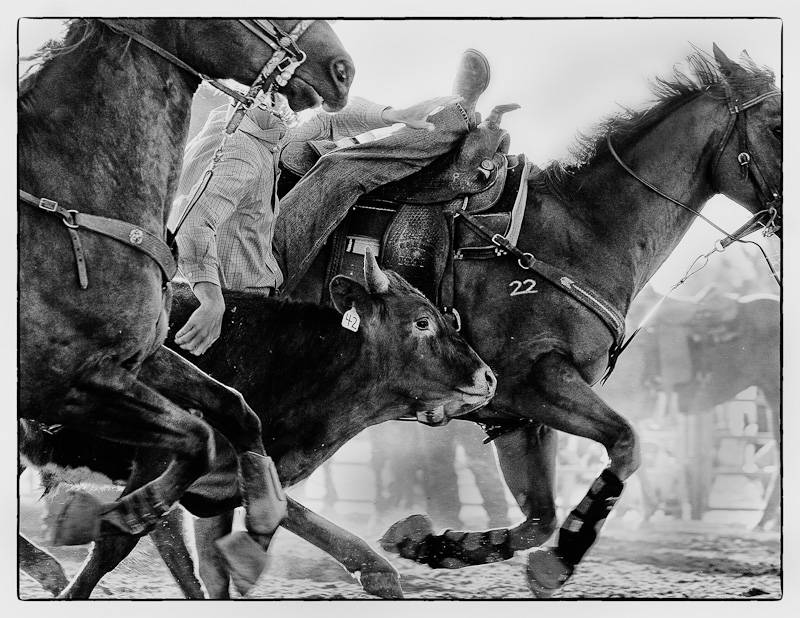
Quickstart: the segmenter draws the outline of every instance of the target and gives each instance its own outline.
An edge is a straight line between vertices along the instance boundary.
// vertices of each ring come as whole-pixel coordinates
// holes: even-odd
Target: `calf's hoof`
[[[363,590],[368,593],[384,599],[403,599],[404,597],[400,583],[398,573],[377,572],[372,573],[362,573],[359,578]]]
[[[72,491],[65,494],[63,499],[60,503],[51,505],[51,515],[47,518],[46,523],[50,528],[49,542],[54,546],[73,545],[82,545],[95,541],[100,537],[101,515],[107,508],[95,496],[83,491]]]
[[[425,539],[433,535],[433,525],[431,519],[425,515],[415,514],[401,520],[389,527],[380,540],[381,547],[386,551],[399,554],[405,558],[416,560],[422,543]]]
[[[571,576],[575,567],[562,559],[555,551],[550,548],[539,547],[533,550],[529,555],[526,569],[527,583],[536,598],[541,599],[549,599],[556,591],[562,587]]]
[[[243,596],[253,587],[266,566],[267,562],[266,548],[269,542],[262,537],[258,543],[247,532],[235,531],[216,541],[215,544],[221,555],[237,591]]]

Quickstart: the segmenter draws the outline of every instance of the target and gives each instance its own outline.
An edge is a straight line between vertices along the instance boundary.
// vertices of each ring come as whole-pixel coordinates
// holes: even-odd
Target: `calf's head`
[[[386,397],[386,404],[400,415],[411,413],[427,424],[444,424],[452,418],[469,412],[486,404],[495,393],[496,379],[491,370],[463,339],[442,317],[438,310],[417,290],[396,273],[380,269],[372,253],[367,249],[364,266],[366,287],[352,278],[340,275],[332,280],[330,290],[334,306],[343,316],[343,326],[357,329],[364,341],[365,352],[369,355],[372,371],[371,379]]]

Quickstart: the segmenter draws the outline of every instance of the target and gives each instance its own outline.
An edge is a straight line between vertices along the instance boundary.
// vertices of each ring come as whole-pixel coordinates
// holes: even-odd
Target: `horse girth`
[[[65,208],[55,201],[45,198],[38,198],[20,189],[19,194],[21,202],[60,217],[68,231],[72,241],[79,281],[81,289],[87,289],[89,283],[84,252],[77,230],[84,229],[111,238],[121,243],[134,248],[151,258],[161,269],[165,285],[174,278],[178,270],[175,245],[171,248],[164,241],[145,229],[120,220],[82,213],[75,210]]]

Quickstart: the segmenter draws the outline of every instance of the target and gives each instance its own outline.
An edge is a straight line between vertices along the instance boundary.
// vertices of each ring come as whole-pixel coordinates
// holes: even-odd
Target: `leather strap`
[[[609,329],[614,339],[611,355],[620,344],[624,337],[625,326],[624,317],[598,293],[588,285],[577,282],[564,271],[535,258],[533,254],[522,251],[505,237],[499,234],[494,234],[467,212],[461,211],[455,215],[462,217],[465,223],[496,246],[516,257],[521,268],[532,270],[536,272],[557,288],[566,293],[597,315]]]
[[[166,281],[171,281],[177,272],[177,264],[172,249],[161,239],[141,227],[115,219],[82,213],[75,210],[66,209],[57,202],[46,198],[38,198],[20,189],[19,195],[22,202],[59,216],[69,231],[73,245],[81,288],[86,290],[88,283],[84,251],[77,230],[82,228],[114,239],[145,253],[158,264]]]

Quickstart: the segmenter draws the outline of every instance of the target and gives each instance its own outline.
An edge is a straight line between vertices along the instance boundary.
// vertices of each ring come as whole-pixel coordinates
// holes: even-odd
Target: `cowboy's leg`
[[[384,138],[363,144],[358,144],[326,154],[315,165],[282,200],[274,237],[274,253],[284,275],[284,282],[280,289],[284,295],[290,294],[304,274],[333,230],[340,224],[358,197],[382,185],[404,178],[421,169],[446,152],[468,131],[468,115],[459,105],[447,107],[429,119],[437,128],[432,132],[416,129],[404,128]]]

